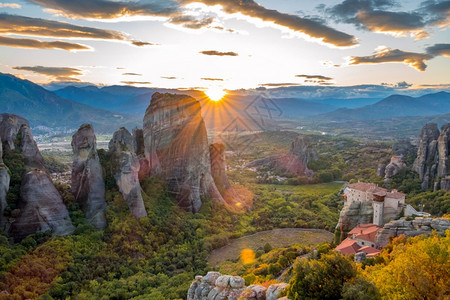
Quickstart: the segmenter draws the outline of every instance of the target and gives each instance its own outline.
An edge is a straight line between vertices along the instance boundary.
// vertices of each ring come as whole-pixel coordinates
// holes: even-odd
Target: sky
[[[0,0],[0,72],[8,73],[42,84],[58,81],[87,82],[102,85],[115,84],[167,88],[203,88],[211,91],[299,86],[348,86],[369,84],[407,89],[433,88],[450,89],[450,1],[374,0],[301,1],[297,0],[163,0],[121,1],[99,0]]]

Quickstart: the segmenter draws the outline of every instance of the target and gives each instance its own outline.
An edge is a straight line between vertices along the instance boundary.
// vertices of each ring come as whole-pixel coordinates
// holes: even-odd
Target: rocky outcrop
[[[445,190],[450,190],[450,176],[447,176],[441,180],[440,185],[440,189]]]
[[[87,124],[83,124],[79,129],[72,137],[73,160],[72,175],[72,192],[85,214],[89,222],[100,230],[106,226],[105,211],[106,206],[105,195],[105,184],[103,179],[102,170],[97,152],[96,143],[96,138],[93,127]]]
[[[244,199],[240,197],[236,191],[232,186],[228,178],[226,171],[227,167],[226,165],[225,150],[225,146],[221,143],[214,143],[210,145],[211,168],[211,172],[216,186],[223,198],[227,206],[234,211],[245,211],[251,208],[251,203],[247,203]]]
[[[14,150],[16,146],[15,144],[17,136],[22,125],[28,125],[28,121],[20,116],[9,114],[0,114],[0,138],[2,139],[4,148],[10,150]]]
[[[223,202],[223,198],[217,189],[211,174],[211,164],[205,124],[201,114],[201,107],[199,102],[190,96],[182,95],[154,93],[152,97],[151,103],[146,112],[144,119],[143,133],[144,137],[145,153],[150,169],[150,174],[159,174],[167,181],[169,190],[174,194],[180,207],[190,212],[198,212],[202,205],[201,196],[209,196],[214,200]]]
[[[389,184],[390,178],[398,174],[402,170],[407,168],[407,164],[405,162],[406,159],[410,159],[411,156],[414,156],[416,151],[414,147],[409,141],[405,140],[401,140],[394,143],[392,150],[394,156],[390,160],[389,164],[379,164],[377,168],[377,175],[385,178],[384,181]]]
[[[343,234],[351,230],[359,224],[373,223],[373,206],[372,202],[354,202],[349,205],[344,207],[341,211],[339,220],[336,229],[339,230]]]
[[[448,169],[449,138],[450,134],[450,123],[443,126],[442,128],[442,132],[440,133],[435,123],[431,123],[425,125],[422,129],[419,138],[417,157],[413,166],[413,170],[419,174],[419,177],[422,183],[421,185],[423,190],[425,190],[433,186],[436,178],[447,175]]]
[[[111,157],[111,162],[113,166],[113,173],[120,191],[129,208],[132,215],[137,218],[146,217],[147,215],[143,201],[139,179],[140,162],[133,149],[135,149],[133,136],[129,132],[127,129],[122,127],[114,133],[113,137],[109,144],[109,149]]]
[[[406,218],[402,218],[385,224],[383,228],[379,230],[376,236],[376,243],[377,247],[383,247],[388,244],[391,237],[395,237],[403,234],[408,237],[415,236],[423,234],[430,234],[434,229],[439,234],[444,235],[446,230],[450,228],[450,219],[439,218],[433,219],[431,218],[417,217],[413,220],[407,220]]]
[[[149,175],[151,170],[150,169],[149,163],[146,157],[145,156],[145,149],[143,131],[142,129],[134,128],[132,132],[133,142],[132,148],[134,153],[135,153],[139,160],[140,167],[139,168],[139,172],[138,174],[139,180],[142,180]]]
[[[197,276],[188,291],[187,300],[218,300],[222,299],[235,300],[239,299],[242,300],[246,299],[253,300],[273,300],[278,299],[282,292],[287,289],[288,284],[282,283],[271,285],[267,290],[264,286],[258,285],[251,285],[246,288],[244,279],[238,276],[223,275],[217,272],[209,272],[205,277]]]
[[[266,158],[256,160],[247,164],[247,167],[255,167],[268,166],[283,174],[296,175],[305,175],[309,177],[313,175],[312,171],[308,169],[308,163],[313,160],[317,160],[318,158],[317,152],[312,147],[310,138],[305,135],[300,135],[292,142],[290,150],[288,153],[273,155]]]
[[[5,151],[18,150],[24,156],[25,172],[22,176],[19,201],[15,204],[17,208],[8,220],[3,219],[2,223],[5,225],[11,236],[16,240],[20,240],[30,234],[51,230],[56,235],[64,235],[72,233],[74,229],[69,216],[67,209],[63,203],[61,196],[53,184],[51,179],[44,165],[44,162],[36,143],[33,138],[27,121],[19,116],[3,114],[0,126],[0,139],[6,143],[4,145]],[[9,175],[0,174],[2,190],[4,194],[6,181],[9,181]]]
[[[3,155],[3,152],[2,141],[0,137],[0,227],[4,226],[5,221],[3,216],[5,208],[7,207],[7,202],[6,197],[9,190],[10,180],[10,176],[8,172],[8,170],[2,159]]]
[[[50,230],[56,235],[64,235],[71,234],[74,229],[67,210],[62,201],[60,194],[52,183],[51,179],[47,172],[43,170],[35,169],[27,171],[23,176],[20,191],[20,201],[18,206],[19,214],[11,226],[11,234],[16,240],[20,240],[30,234],[38,232],[44,232]]]

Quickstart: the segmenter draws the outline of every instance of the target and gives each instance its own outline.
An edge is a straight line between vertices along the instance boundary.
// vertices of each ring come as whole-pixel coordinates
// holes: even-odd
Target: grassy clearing
[[[234,260],[238,258],[242,250],[247,248],[256,251],[259,247],[263,247],[267,243],[278,248],[283,247],[287,247],[294,244],[303,244],[309,246],[331,241],[333,237],[333,234],[324,230],[295,228],[286,228],[282,229],[277,229],[261,232],[233,240],[226,246],[212,251],[208,259],[208,261],[211,266],[215,266],[227,260]]]
[[[281,185],[260,184],[260,186],[264,186],[274,188],[279,191],[283,192],[287,192],[303,194],[307,194],[326,195],[337,193],[342,187],[343,183],[332,182],[332,183],[317,184],[305,185],[285,185],[279,184]]]

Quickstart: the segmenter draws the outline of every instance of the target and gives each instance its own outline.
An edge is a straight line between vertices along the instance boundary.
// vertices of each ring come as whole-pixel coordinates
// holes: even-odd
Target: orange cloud
[[[9,37],[0,36],[0,45],[3,46],[14,47],[18,48],[39,49],[60,49],[68,51],[85,50],[90,50],[91,48],[85,45],[75,43],[71,43],[60,41],[53,41],[49,42],[45,41],[41,41],[34,39],[11,38]]]

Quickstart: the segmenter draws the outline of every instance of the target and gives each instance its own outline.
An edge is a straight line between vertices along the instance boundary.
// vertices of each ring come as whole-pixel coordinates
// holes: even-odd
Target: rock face
[[[441,133],[438,139],[438,163],[437,176],[440,177],[444,177],[448,174],[449,168],[449,161],[450,137],[450,123],[449,123],[441,127]]]
[[[20,240],[30,234],[51,230],[56,235],[64,235],[72,233],[74,229],[70,219],[69,214],[44,165],[44,161],[34,140],[27,121],[19,116],[3,114],[0,126],[0,139],[6,142],[4,146],[6,151],[19,149],[21,154],[24,156],[25,172],[22,176],[19,201],[16,205],[18,208],[12,217],[9,221],[3,220],[2,222],[6,227],[15,240]],[[0,175],[0,194],[5,193],[5,184],[9,179],[9,175]]]
[[[118,131],[114,133],[113,137],[109,144],[109,150],[111,155],[111,159],[113,167],[114,176],[119,189],[128,205],[132,215],[137,218],[146,217],[147,215],[142,197],[141,188],[138,176],[140,167],[139,159],[133,151],[133,137],[126,128],[121,127]]]
[[[149,163],[146,157],[145,156],[145,151],[144,140],[143,131],[142,129],[134,128],[132,132],[133,142],[132,147],[133,151],[136,155],[138,157],[140,166],[139,171],[138,175],[140,181],[149,175],[151,170],[150,169]]]
[[[216,186],[218,190],[222,196],[225,202],[229,207],[239,211],[245,211],[251,208],[251,204],[244,201],[238,194],[229,181],[226,171],[225,145],[221,143],[214,143],[210,145],[211,169],[212,176],[214,180]]]
[[[413,220],[408,221],[404,218],[387,223],[381,230],[379,230],[376,236],[376,245],[379,247],[383,247],[389,243],[389,238],[397,236],[404,234],[408,237],[415,236],[423,234],[430,234],[434,229],[439,234],[444,235],[446,230],[450,228],[450,220],[442,218],[436,218],[436,219],[420,217],[417,217]]]
[[[319,159],[317,153],[311,146],[311,142],[309,137],[305,135],[300,135],[292,142],[290,151],[287,153],[276,155],[261,159],[256,160],[247,164],[247,167],[255,167],[268,166],[282,173],[294,175],[304,175],[311,177],[314,173],[306,167],[310,161]]]
[[[72,147],[74,155],[72,171],[72,192],[85,214],[89,222],[100,230],[106,226],[105,211],[106,206],[105,195],[105,186],[102,173],[102,169],[97,152],[96,145],[96,138],[93,127],[87,124],[83,124],[79,129],[72,137]]]
[[[201,107],[199,102],[190,96],[155,93],[152,97],[151,103],[145,114],[143,130],[145,150],[145,155],[149,164],[150,174],[159,174],[167,181],[169,190],[176,195],[179,206],[187,211],[198,212],[202,205],[201,196],[209,196],[215,200],[223,202],[223,199],[216,187],[211,174],[211,164],[205,124],[201,114]]]
[[[373,206],[372,202],[352,202],[349,206],[345,206],[341,211],[339,220],[336,229],[341,231],[342,234],[349,231],[355,227],[359,224],[373,223]]]
[[[8,172],[8,170],[2,159],[3,155],[3,152],[2,141],[0,137],[0,226],[1,228],[4,224],[5,220],[4,221],[3,214],[5,209],[7,205],[6,196],[9,190],[10,180],[10,176]]]
[[[271,285],[267,290],[264,286],[258,285],[253,285],[246,287],[244,279],[238,276],[223,275],[217,272],[209,272],[205,277],[197,276],[188,291],[187,300],[219,300],[223,299],[232,300],[244,299],[255,300],[276,300],[280,295],[288,286],[288,284],[283,283]]]
[[[440,133],[435,123],[431,123],[424,126],[420,132],[417,156],[412,169],[419,174],[419,177],[422,183],[422,189],[425,190],[433,186],[436,178],[446,176],[448,172],[448,163],[450,128],[450,123],[443,126],[442,128],[442,132]]]

